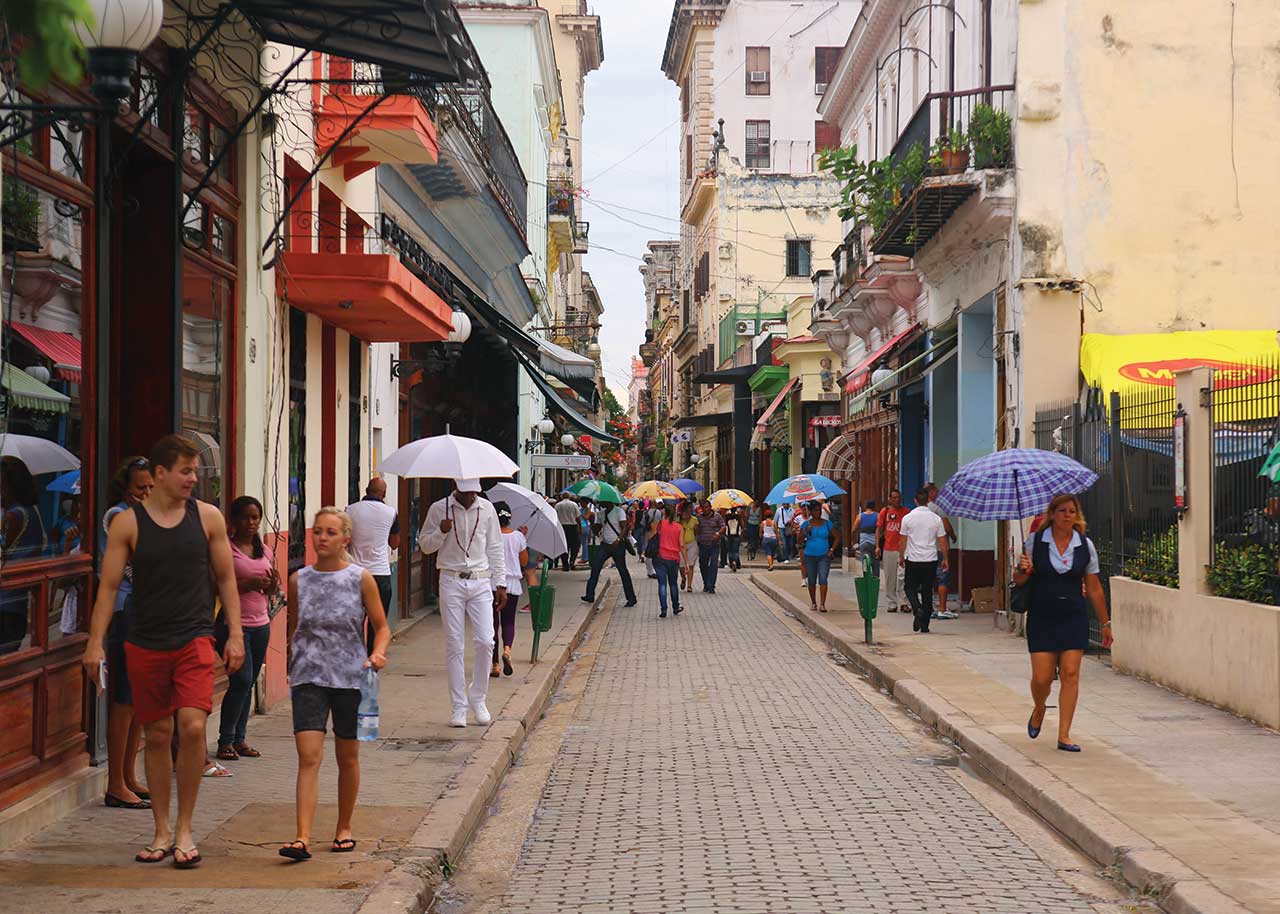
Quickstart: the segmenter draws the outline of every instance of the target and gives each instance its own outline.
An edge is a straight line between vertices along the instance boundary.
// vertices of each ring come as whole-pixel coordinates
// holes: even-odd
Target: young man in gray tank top
[[[88,677],[97,683],[104,656],[103,644],[125,565],[132,565],[134,590],[129,631],[125,649],[137,720],[144,727],[146,772],[155,824],[155,839],[134,856],[138,863],[159,863],[172,854],[176,868],[189,869],[202,861],[192,834],[192,819],[206,756],[205,723],[212,706],[215,655],[213,641],[214,580],[230,633],[223,658],[229,674],[239,668],[244,658],[239,599],[224,518],[216,507],[192,499],[198,468],[198,447],[186,438],[170,434],[155,444],[150,457],[156,484],[148,502],[118,516],[111,524],[83,663]],[[171,828],[168,818],[173,767],[171,748],[176,714],[179,745],[177,764],[178,809],[176,825]]]

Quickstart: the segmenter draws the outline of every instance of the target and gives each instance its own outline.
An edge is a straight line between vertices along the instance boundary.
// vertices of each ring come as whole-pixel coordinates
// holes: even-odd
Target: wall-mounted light
[[[565,433],[567,434],[562,435],[560,441],[565,448],[569,448],[574,446],[576,442],[576,438],[571,434]]]

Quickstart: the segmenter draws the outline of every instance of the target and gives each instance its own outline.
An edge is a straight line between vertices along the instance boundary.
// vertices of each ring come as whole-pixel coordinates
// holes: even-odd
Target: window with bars
[[[709,290],[709,268],[710,270],[709,252],[704,251],[701,255],[695,270],[694,283],[694,294],[695,298],[701,298],[707,294]]]
[[[828,84],[832,81],[842,51],[841,47],[815,47],[815,94],[821,94],[825,92]]]
[[[764,120],[747,120],[746,124],[745,145],[746,167],[756,169],[768,169],[771,164],[771,128],[770,121]]]
[[[789,239],[786,242],[786,276],[791,277],[807,277],[811,275],[811,240]]]
[[[746,52],[745,77],[746,81],[746,94],[750,96],[770,96],[771,86],[770,47],[747,47]]]

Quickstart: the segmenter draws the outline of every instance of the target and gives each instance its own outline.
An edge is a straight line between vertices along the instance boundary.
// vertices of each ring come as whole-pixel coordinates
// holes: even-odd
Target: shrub
[[[1178,562],[1178,532],[1175,524],[1164,531],[1145,537],[1139,542],[1136,559],[1125,563],[1124,573],[1133,579],[1177,589],[1179,585]]]
[[[1256,603],[1273,605],[1275,601],[1272,582],[1277,573],[1276,556],[1265,547],[1257,544],[1237,545],[1217,543],[1214,550],[1213,562],[1208,572],[1208,583],[1218,596],[1245,600]]]

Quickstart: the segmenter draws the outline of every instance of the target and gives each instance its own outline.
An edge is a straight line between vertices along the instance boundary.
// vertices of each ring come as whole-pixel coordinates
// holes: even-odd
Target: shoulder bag
[[[660,540],[662,523],[659,523],[659,527],[658,531],[651,535],[646,544],[644,552],[645,558],[650,559],[659,559]]]

